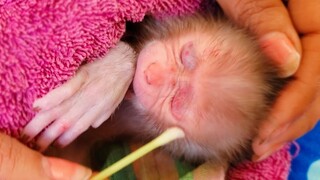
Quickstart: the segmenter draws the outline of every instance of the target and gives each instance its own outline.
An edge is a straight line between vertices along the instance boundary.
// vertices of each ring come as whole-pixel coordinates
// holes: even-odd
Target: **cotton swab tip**
[[[182,138],[186,136],[185,135],[184,131],[180,128],[176,127],[172,127],[170,128],[169,128],[153,140],[147,144],[135,151],[125,157],[112,165],[99,173],[95,176],[90,179],[93,180],[100,180],[105,179],[105,178],[110,176],[120,170],[124,167],[141,157],[158,147],[166,144],[176,139]]]
[[[185,133],[184,132],[181,128],[176,127],[173,127],[169,128],[159,136],[155,139],[153,140],[155,141],[160,144],[157,145],[161,146],[166,144],[176,139],[182,138],[185,137]]]

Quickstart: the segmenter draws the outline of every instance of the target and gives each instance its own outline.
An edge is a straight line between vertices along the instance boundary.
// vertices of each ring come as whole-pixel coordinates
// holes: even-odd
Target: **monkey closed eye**
[[[137,128],[136,133],[140,137],[154,137],[169,127],[178,126],[186,132],[186,139],[178,141],[167,146],[167,150],[177,156],[193,161],[209,161],[224,164],[233,163],[246,157],[251,153],[251,140],[256,135],[256,131],[260,123],[265,119],[274,100],[281,88],[288,82],[280,78],[278,70],[262,52],[257,42],[248,32],[232,24],[223,17],[214,17],[210,14],[203,13],[185,17],[169,18],[163,20],[147,19],[138,25],[139,32],[130,34],[137,40],[131,43],[138,52],[137,66],[133,82],[134,97],[130,103],[132,111],[119,111],[114,117],[117,122],[117,114],[126,114],[125,116],[121,115],[119,119],[123,118],[121,129],[125,125]],[[180,62],[175,58],[179,57]]]
[[[119,126],[111,126],[121,132],[127,130],[140,138],[146,137],[146,139],[156,136],[167,128],[174,126],[182,128],[186,134],[186,138],[168,145],[166,149],[175,155],[193,161],[209,161],[218,164],[224,164],[233,163],[246,157],[251,153],[251,140],[255,136],[257,128],[261,122],[266,117],[273,102],[279,91],[285,85],[286,80],[280,78],[276,67],[262,54],[256,41],[244,30],[232,25],[227,19],[214,17],[210,14],[196,14],[191,16],[164,19],[164,20],[147,19],[139,25],[134,33],[126,32],[133,37],[129,43],[138,53],[136,70],[132,81],[134,94],[130,102],[124,104],[114,116],[114,123]],[[31,133],[27,125],[26,131],[34,137],[37,133]],[[110,110],[114,110],[120,101],[111,106]],[[104,77],[111,71],[105,71]],[[98,93],[97,97],[105,97]],[[175,58],[179,57],[180,63]],[[49,122],[54,121],[49,118]]]

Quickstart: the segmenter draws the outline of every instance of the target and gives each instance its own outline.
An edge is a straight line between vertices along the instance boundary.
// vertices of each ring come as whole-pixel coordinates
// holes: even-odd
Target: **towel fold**
[[[178,15],[195,11],[199,6],[201,0],[0,0],[0,131],[15,137],[19,137],[19,132],[36,113],[32,108],[33,101],[64,82],[74,75],[76,71],[82,63],[93,61],[104,54],[117,43],[124,32],[126,21],[139,22],[147,13],[159,17],[170,15]],[[291,157],[286,148],[264,162],[259,164],[248,163],[231,170],[229,174],[232,179],[268,179],[286,179]]]
[[[201,0],[87,0],[16,0],[12,1],[8,0],[1,0],[0,5],[0,91],[0,131],[15,137],[19,136],[19,131],[27,122],[31,120],[35,113],[32,108],[32,104],[35,99],[41,97],[49,91],[72,77],[81,64],[88,61],[92,61],[106,53],[112,47],[117,43],[125,31],[125,21],[141,21],[145,14],[151,14],[158,17],[185,13],[195,11],[199,6]]]

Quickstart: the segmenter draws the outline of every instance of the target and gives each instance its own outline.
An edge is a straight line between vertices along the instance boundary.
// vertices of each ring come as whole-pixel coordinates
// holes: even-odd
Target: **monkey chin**
[[[250,140],[254,134],[248,134],[244,133],[239,139],[234,137],[233,131],[232,133],[222,135],[221,132],[225,132],[222,124],[219,129],[212,126],[207,128],[203,127],[198,127],[197,130],[193,128],[192,124],[183,124],[189,122],[188,120],[184,121],[174,121],[178,123],[174,123],[166,117],[157,116],[146,111],[137,100],[129,101],[132,106],[131,110],[135,109],[136,114],[131,116],[131,124],[136,124],[134,136],[143,140],[150,140],[156,137],[168,128],[174,126],[182,128],[186,134],[185,138],[174,141],[163,147],[164,150],[170,153],[173,157],[181,159],[191,163],[200,164],[204,162],[209,162],[216,165],[234,164],[240,162],[240,161],[250,157],[252,153],[251,148],[251,142]],[[138,122],[143,119],[144,123],[142,124]],[[216,138],[218,133],[218,137],[224,136],[224,138]],[[202,137],[206,134],[209,136]],[[137,120],[137,123],[133,122]]]
[[[220,147],[213,147],[212,144],[208,144],[202,143],[187,136],[185,139],[180,139],[173,142],[169,144],[164,146],[164,150],[170,153],[173,157],[179,158],[191,163],[200,164],[205,162],[209,162],[216,165],[220,165],[224,166],[225,165],[236,164],[246,159],[249,159],[252,155],[251,142],[249,139],[240,143],[236,144],[230,141],[230,146],[226,148]],[[227,140],[221,139],[220,141],[229,141]],[[217,144],[221,144],[221,142],[217,142]]]

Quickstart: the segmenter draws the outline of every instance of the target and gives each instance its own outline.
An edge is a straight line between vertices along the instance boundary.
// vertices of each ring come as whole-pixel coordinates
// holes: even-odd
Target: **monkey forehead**
[[[247,111],[249,115],[252,108],[257,107],[257,104],[263,102],[265,89],[267,89],[262,67],[263,68],[266,59],[258,52],[256,47],[246,41],[244,42],[243,46],[242,46],[228,38],[215,42],[206,48],[201,58],[201,62],[193,77],[192,83],[194,87],[194,91],[199,97],[197,101],[201,111],[205,112],[206,117],[217,117],[219,113],[225,116],[230,112],[232,112],[240,117],[246,115]],[[221,42],[219,47],[216,42]]]

